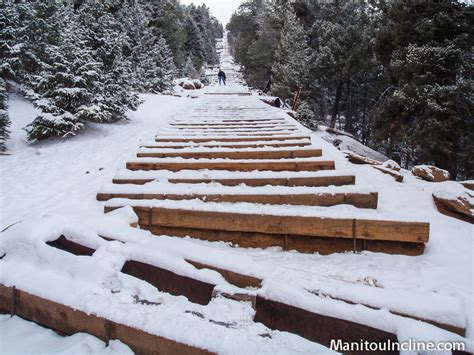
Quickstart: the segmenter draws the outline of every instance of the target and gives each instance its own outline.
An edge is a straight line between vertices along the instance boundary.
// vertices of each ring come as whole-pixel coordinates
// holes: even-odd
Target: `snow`
[[[331,143],[342,151],[347,150],[366,157],[383,162],[388,160],[389,158],[385,155],[366,146],[359,142],[355,139],[347,135],[343,134],[333,134],[326,131],[322,136],[323,139]]]
[[[168,194],[175,194],[182,195],[186,194],[213,195],[276,195],[275,186],[250,187],[244,184],[237,186],[225,186],[216,182],[208,183],[186,184],[185,183],[175,184],[170,183],[166,180],[156,180],[143,185],[129,184],[106,184],[98,191],[101,193],[121,193],[138,194],[145,193]],[[368,187],[362,187],[354,185],[346,185],[348,186],[312,187],[300,187],[278,186],[278,195],[321,194],[326,193],[330,194],[341,193],[369,193],[373,191]]]
[[[1,350],[3,355],[16,354],[58,354],[56,355],[83,354],[134,354],[129,348],[118,340],[112,340],[106,348],[104,342],[88,334],[80,333],[65,337],[59,335],[51,330],[42,327],[31,322],[26,321],[18,317],[11,317],[8,315],[0,315],[0,336]]]
[[[292,172],[294,171],[257,171],[245,172],[237,171],[215,170],[204,169],[196,170],[182,170],[174,172],[165,170],[148,170],[150,171],[138,170],[134,171],[125,169],[119,169],[113,179],[154,179],[158,180],[175,179],[234,179],[257,178],[286,178],[317,177],[350,175],[353,171],[349,169],[343,170],[334,170],[306,171]]]
[[[178,273],[215,283],[218,289],[235,289],[215,271],[194,269],[185,259],[191,259],[227,268],[263,279],[262,287],[252,290],[241,290],[291,303],[306,309],[359,322],[395,332],[400,339],[465,340],[470,351],[474,351],[473,278],[473,225],[441,214],[434,205],[432,195],[440,188],[456,192],[451,182],[431,183],[418,179],[402,168],[403,183],[394,183],[393,178],[368,166],[351,164],[338,149],[324,139],[326,132],[311,133],[278,109],[261,103],[258,96],[204,95],[213,92],[223,93],[249,91],[245,86],[210,86],[197,92],[197,99],[160,95],[141,95],[144,101],[137,111],[128,113],[130,121],[112,125],[88,125],[87,129],[70,140],[51,140],[36,144],[26,144],[22,127],[34,119],[37,111],[17,95],[12,96],[9,109],[12,122],[12,138],[7,144],[10,155],[0,156],[1,204],[0,227],[0,252],[6,256],[0,261],[0,282],[118,321],[139,327],[147,331],[223,353],[283,353],[327,353],[328,349],[290,333],[273,331],[252,320],[253,311],[248,303],[216,297],[206,306],[194,304],[182,296],[173,296],[120,272],[124,261],[131,257],[171,269]],[[209,178],[326,176],[355,174],[357,187],[379,192],[378,210],[369,211],[345,205],[329,207],[273,206],[246,204],[207,203],[202,201],[132,201],[141,204],[223,211],[342,217],[348,216],[423,221],[430,222],[430,240],[423,255],[414,257],[370,252],[323,255],[283,251],[279,248],[247,249],[225,243],[167,236],[156,237],[145,231],[129,227],[137,219],[130,207],[103,214],[104,203],[96,201],[96,192],[114,178],[147,178],[159,180],[139,187],[124,186],[125,189],[169,188],[165,180],[172,178]],[[146,171],[123,171],[125,163],[145,142],[149,142],[170,122],[191,122],[207,116],[212,123],[222,118],[283,118],[311,137],[312,147],[323,149],[323,160],[335,160],[337,171],[308,172]],[[44,242],[62,235],[97,249],[92,257],[75,256],[48,246]],[[72,352],[99,352],[104,345],[91,337],[84,341],[80,334],[63,340],[58,347],[71,346]],[[467,328],[467,339],[428,324],[390,313],[387,309]],[[9,339],[25,338],[22,326],[1,318],[1,333]],[[247,191],[249,187],[197,186],[181,186],[192,191]],[[136,304],[135,297],[161,303],[155,306]],[[49,335],[41,334],[40,339],[31,343],[40,349]],[[107,205],[121,205],[129,203],[127,199],[113,199]],[[315,188],[311,191],[338,191],[353,188]],[[12,340],[8,345],[25,352],[20,343]],[[280,191],[280,187],[265,187],[262,191]],[[215,323],[217,320],[231,324],[228,328]],[[118,342],[109,351],[123,349]],[[335,297],[361,304],[354,306]],[[120,240],[106,242],[100,236]],[[153,142],[171,147],[175,144]],[[242,109],[254,105],[254,110]],[[91,349],[82,349],[88,343]],[[260,336],[269,333],[271,338]]]

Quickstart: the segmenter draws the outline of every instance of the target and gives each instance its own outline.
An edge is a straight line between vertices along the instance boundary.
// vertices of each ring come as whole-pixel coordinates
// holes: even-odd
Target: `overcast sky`
[[[225,26],[229,20],[233,12],[235,12],[238,7],[244,0],[181,0],[181,2],[185,4],[189,4],[194,3],[195,5],[199,5],[204,4],[211,9],[211,13]]]

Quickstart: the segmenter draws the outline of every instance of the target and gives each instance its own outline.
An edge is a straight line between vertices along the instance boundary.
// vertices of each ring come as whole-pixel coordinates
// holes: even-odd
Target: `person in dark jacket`
[[[220,69],[219,68],[218,77],[219,85],[221,85],[221,81],[225,86],[226,84],[226,76],[224,72]]]

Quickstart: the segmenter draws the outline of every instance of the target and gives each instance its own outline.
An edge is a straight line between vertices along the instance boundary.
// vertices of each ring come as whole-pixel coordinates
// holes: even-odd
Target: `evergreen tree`
[[[188,56],[188,57],[185,64],[183,68],[183,74],[187,77],[192,79],[196,79],[198,76],[199,75],[198,72],[194,66],[193,60],[192,60],[191,56]]]
[[[9,137],[10,133],[8,129],[10,125],[10,122],[7,108],[8,92],[5,80],[0,77],[0,153],[6,150],[5,144]]]
[[[454,178],[459,174],[464,177],[472,176],[474,169],[474,126],[472,93],[474,85],[472,78],[472,57],[470,53],[472,34],[472,14],[465,6],[454,1],[435,3],[396,3],[389,12],[390,23],[388,29],[378,38],[382,44],[377,48],[384,48],[384,52],[378,52],[385,64],[392,86],[378,106],[376,113],[376,129],[377,137],[384,142],[388,154],[397,157],[404,166],[421,163],[430,163],[449,171]]]
[[[151,66],[152,69],[148,71],[148,75],[150,86],[149,90],[156,92],[161,92],[171,88],[173,79],[176,75],[176,68],[174,64],[172,53],[166,42],[164,37],[160,36],[154,47],[153,51],[150,54],[154,65]]]
[[[307,35],[304,28],[299,22],[291,8],[287,8],[285,15],[285,19],[279,44],[276,51],[273,69],[274,74],[273,79],[272,93],[283,98],[287,98],[291,97],[292,93],[298,89],[306,89],[308,85],[309,74],[310,52],[307,43]]]
[[[85,41],[82,35],[81,27],[71,19],[74,15],[71,11],[64,11],[63,15],[70,20],[64,28],[60,35],[58,45],[48,47],[46,52],[48,65],[39,75],[40,79],[33,89],[37,97],[35,104],[41,111],[34,121],[26,127],[29,140],[39,140],[54,136],[60,136],[64,138],[71,136],[84,127],[83,120],[95,120],[96,108],[93,102],[94,96],[97,91],[99,78],[98,65],[92,58],[90,52],[85,45]]]
[[[85,30],[87,47],[91,48],[92,56],[96,62],[100,63],[101,69],[99,80],[101,84],[94,98],[96,113],[91,119],[96,122],[113,122],[123,118],[126,110],[136,108],[138,104],[138,97],[133,88],[133,65],[129,57],[125,56],[124,49],[132,46],[121,24],[115,16],[114,9],[115,2],[110,0],[99,3],[85,3],[78,11],[80,23]]]
[[[0,52],[2,59],[0,67],[1,77],[13,79],[41,111],[34,121],[26,127],[29,140],[39,140],[53,136],[70,137],[85,126],[87,122],[112,122],[124,118],[127,110],[136,109],[139,102],[137,92],[160,92],[171,87],[173,79],[177,73],[175,62],[182,69],[186,58],[191,57],[193,78],[199,75],[193,66],[201,67],[205,60],[210,60],[216,56],[215,37],[222,34],[222,26],[211,16],[207,7],[183,6],[176,0],[169,0],[149,3],[144,1],[122,2],[105,0],[97,3],[83,1],[65,2],[45,2],[35,1],[0,5]]]

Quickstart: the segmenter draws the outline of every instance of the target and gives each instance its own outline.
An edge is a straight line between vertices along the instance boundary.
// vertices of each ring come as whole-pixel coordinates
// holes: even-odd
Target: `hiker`
[[[220,69],[219,68],[218,77],[219,85],[221,85],[221,81],[225,86],[226,84],[226,76],[224,72]]]

